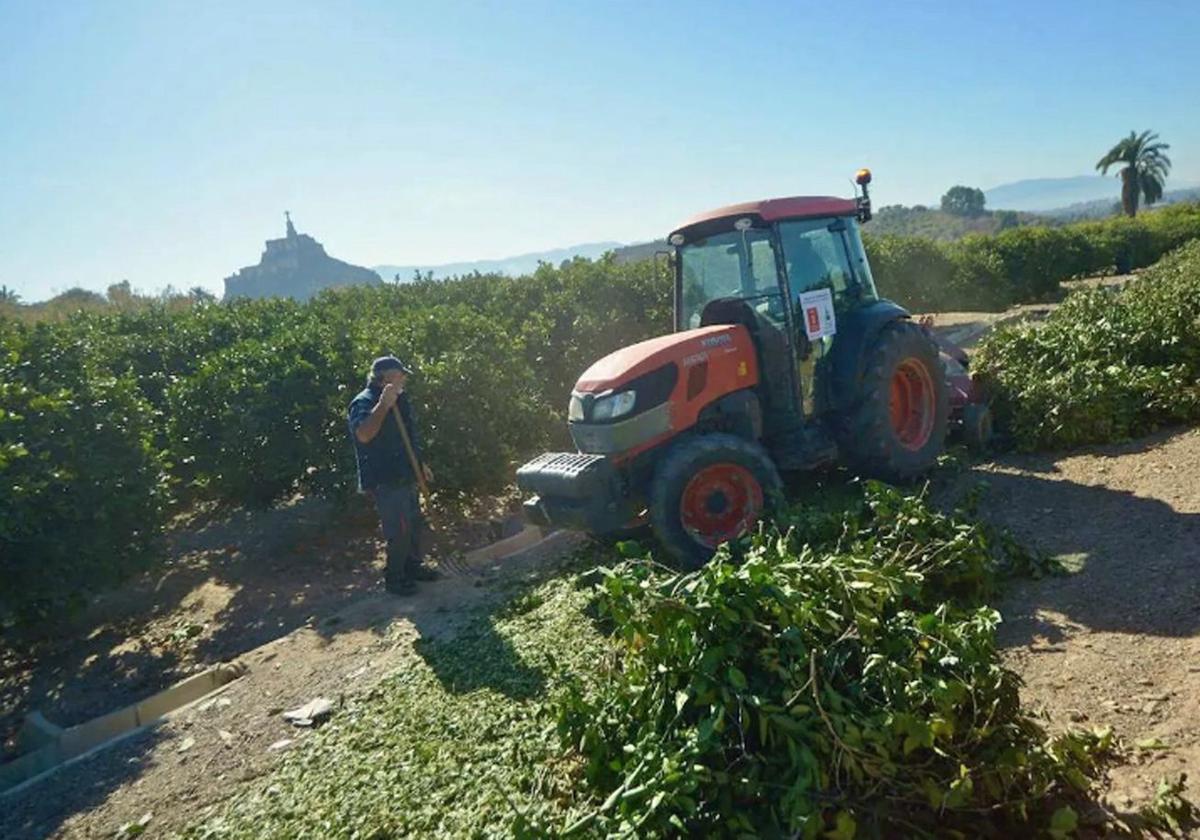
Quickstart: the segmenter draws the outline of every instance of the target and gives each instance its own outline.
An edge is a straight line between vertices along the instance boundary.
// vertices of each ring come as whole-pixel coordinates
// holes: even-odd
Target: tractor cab
[[[850,326],[860,319],[857,313],[880,303],[862,241],[860,222],[870,219],[869,172],[862,169],[857,178],[865,193],[859,198],[795,197],[732,205],[693,217],[668,237],[674,249],[675,329],[684,331],[720,323],[741,323],[751,332],[757,349],[766,435],[786,467],[810,465],[836,457],[836,449],[816,420],[836,406],[831,358],[840,324]]]
[[[878,299],[864,251],[858,221],[861,206],[852,201],[817,197],[799,197],[737,205],[720,209],[693,219],[671,234],[670,241],[675,248],[676,330],[701,327],[705,306],[717,299],[737,299],[749,302],[754,309],[782,328],[791,324],[802,294],[827,289],[837,308],[843,311]]]
[[[750,529],[782,489],[780,470],[810,469],[839,459],[860,474],[899,481],[919,474],[933,465],[946,435],[948,398],[936,344],[900,306],[878,297],[858,226],[870,218],[869,172],[861,169],[856,180],[864,192],[855,198],[793,197],[733,205],[695,216],[668,235],[674,251],[674,332],[634,344],[603,357],[581,374],[570,396],[567,420],[577,451],[544,453],[517,470],[518,486],[528,494],[524,508],[530,522],[612,535],[632,525],[649,524],[662,545],[687,567],[705,562],[719,546]]]

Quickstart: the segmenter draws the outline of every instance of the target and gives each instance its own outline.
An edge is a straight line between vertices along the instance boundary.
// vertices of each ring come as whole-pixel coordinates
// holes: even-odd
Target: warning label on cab
[[[816,340],[828,336],[833,336],[836,332],[836,323],[831,289],[819,289],[801,293],[799,297],[800,308],[803,313],[805,330],[809,340]]]

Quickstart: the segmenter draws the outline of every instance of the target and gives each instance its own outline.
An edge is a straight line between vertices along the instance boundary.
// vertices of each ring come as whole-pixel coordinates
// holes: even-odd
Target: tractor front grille
[[[551,453],[541,454],[517,470],[517,484],[522,491],[536,493],[543,497],[559,497],[573,499],[580,499],[611,493],[616,473],[611,461],[603,455],[580,453]]]

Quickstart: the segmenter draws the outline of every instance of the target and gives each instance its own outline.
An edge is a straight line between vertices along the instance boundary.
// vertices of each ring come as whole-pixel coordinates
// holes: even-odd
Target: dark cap
[[[371,367],[371,377],[376,378],[381,376],[389,370],[399,370],[407,374],[412,374],[413,371],[396,357],[392,355],[387,355],[375,359]]]

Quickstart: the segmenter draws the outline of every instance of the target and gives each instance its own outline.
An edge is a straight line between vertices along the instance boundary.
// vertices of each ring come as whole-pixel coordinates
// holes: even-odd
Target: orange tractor
[[[840,460],[860,474],[894,481],[912,478],[931,467],[943,447],[952,403],[937,345],[903,308],[877,295],[860,234],[860,223],[870,219],[869,172],[861,169],[856,179],[863,193],[855,198],[793,197],[740,204],[697,215],[672,232],[675,332],[629,346],[600,359],[581,375],[569,400],[568,423],[578,453],[545,453],[517,470],[518,486],[531,495],[524,504],[527,519],[537,524],[610,534],[647,520],[661,543],[688,568],[703,564],[719,545],[751,528],[782,489],[780,471],[807,470]]]

